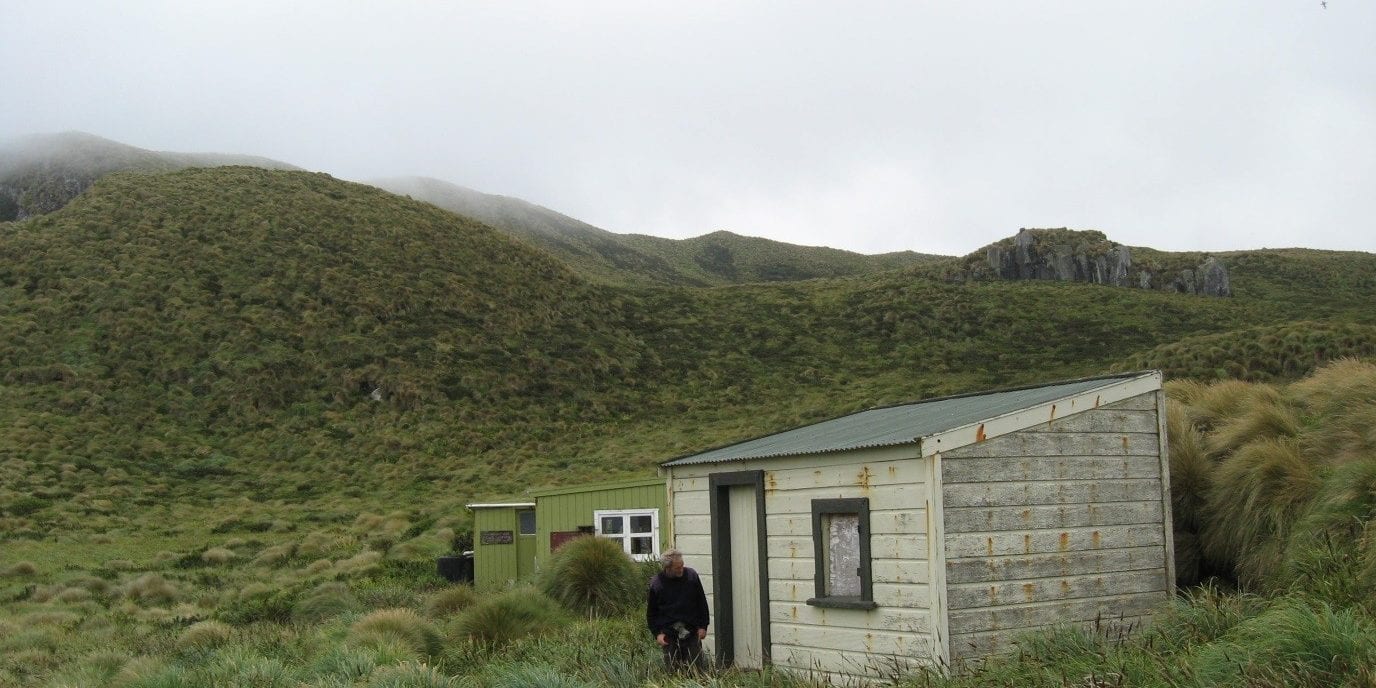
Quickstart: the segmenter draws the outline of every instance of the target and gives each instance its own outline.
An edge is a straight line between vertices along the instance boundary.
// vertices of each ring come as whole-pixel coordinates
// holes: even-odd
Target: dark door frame
[[[758,546],[761,642],[762,664],[771,664],[771,646],[768,575],[767,538],[763,470],[709,473],[709,502],[711,526],[711,548],[713,565],[714,613],[716,620],[716,647],[717,665],[724,667],[734,664],[734,639],[731,549],[731,520],[728,491],[735,486],[753,486],[756,508],[756,522]]]

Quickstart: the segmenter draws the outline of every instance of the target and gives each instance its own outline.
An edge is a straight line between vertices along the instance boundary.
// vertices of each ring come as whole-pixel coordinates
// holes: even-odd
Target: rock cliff
[[[1112,242],[1102,232],[1061,229],[1024,229],[1014,236],[1000,241],[966,257],[959,272],[952,276],[958,279],[1049,280],[1090,282],[1100,284],[1215,296],[1231,296],[1228,271],[1224,265],[1212,256],[1204,256],[1202,262],[1193,263],[1197,256],[1174,254],[1164,259],[1159,256],[1134,262],[1133,248]]]

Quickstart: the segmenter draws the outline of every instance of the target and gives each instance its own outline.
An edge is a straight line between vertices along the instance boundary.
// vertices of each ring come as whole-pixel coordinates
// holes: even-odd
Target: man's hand
[[[666,634],[660,632],[656,637],[657,642],[661,647],[668,646],[668,641],[666,638]]]
[[[707,628],[698,628],[697,631],[697,635],[700,641],[706,638],[707,632]]]

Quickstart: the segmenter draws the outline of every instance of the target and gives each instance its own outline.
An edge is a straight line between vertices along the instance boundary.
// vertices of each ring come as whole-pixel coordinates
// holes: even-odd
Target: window
[[[517,512],[519,532],[522,535],[533,535],[537,533],[536,525],[535,510],[523,510]]]
[[[812,523],[815,569],[815,597],[806,601],[813,606],[866,609],[875,609],[872,589],[868,498],[812,500]]]
[[[658,517],[658,509],[640,509],[638,510],[600,510],[594,512],[595,531],[598,536],[618,540],[625,552],[637,561],[646,561],[656,559],[660,555]]]

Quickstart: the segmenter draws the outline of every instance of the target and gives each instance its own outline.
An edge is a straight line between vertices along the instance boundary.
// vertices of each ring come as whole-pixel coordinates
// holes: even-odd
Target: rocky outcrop
[[[1162,290],[1221,297],[1232,296],[1226,266],[1210,255],[1199,264],[1181,268],[1173,264],[1189,259],[1184,257],[1167,261],[1135,262],[1131,247],[1109,241],[1103,233],[1095,231],[1078,231],[1063,229],[1021,229],[1017,235],[985,247],[982,258],[978,253],[967,257],[960,279],[1049,280],[1086,282],[1115,286]]]

